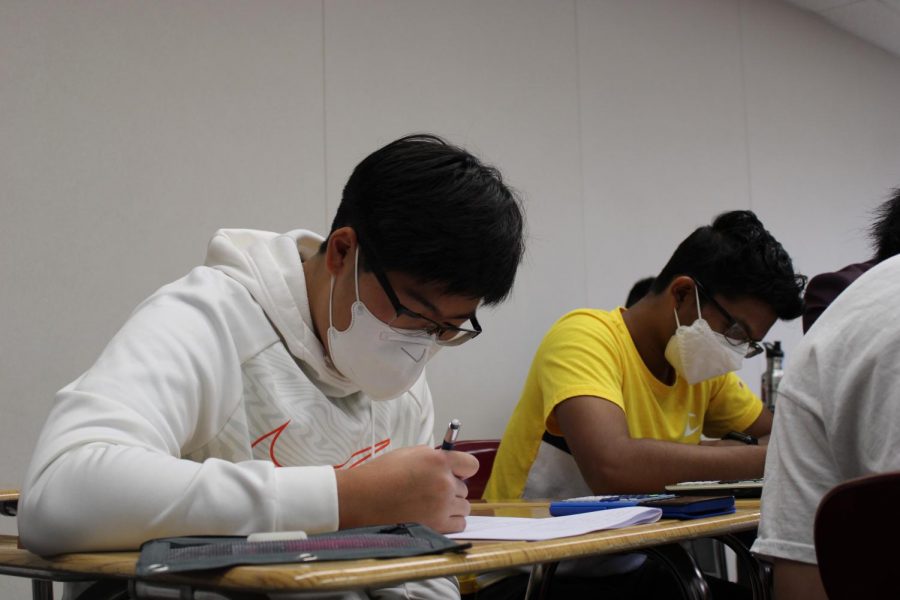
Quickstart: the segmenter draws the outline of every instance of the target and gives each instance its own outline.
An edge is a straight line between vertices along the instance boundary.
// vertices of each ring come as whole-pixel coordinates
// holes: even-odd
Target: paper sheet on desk
[[[574,536],[596,531],[621,528],[633,525],[653,523],[660,519],[662,511],[658,508],[644,507],[626,507],[614,509],[595,511],[557,517],[537,518],[470,516],[466,519],[467,525],[465,531],[445,535],[450,538],[459,539],[536,541]]]

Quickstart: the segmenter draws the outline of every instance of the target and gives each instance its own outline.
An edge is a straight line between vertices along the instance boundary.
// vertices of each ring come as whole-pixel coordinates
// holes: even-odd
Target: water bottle
[[[766,370],[762,373],[761,384],[762,399],[764,404],[769,410],[774,412],[777,390],[783,375],[783,362],[784,354],[782,350],[780,341],[775,341],[772,343],[763,343],[766,350]]]

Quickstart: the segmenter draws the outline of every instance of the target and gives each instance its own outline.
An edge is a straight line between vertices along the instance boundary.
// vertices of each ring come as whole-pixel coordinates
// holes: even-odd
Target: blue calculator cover
[[[735,496],[679,496],[671,494],[641,494],[637,495],[604,496],[577,498],[552,502],[550,508],[550,513],[553,517],[628,506],[643,506],[661,508],[663,518],[686,520],[735,513]]]

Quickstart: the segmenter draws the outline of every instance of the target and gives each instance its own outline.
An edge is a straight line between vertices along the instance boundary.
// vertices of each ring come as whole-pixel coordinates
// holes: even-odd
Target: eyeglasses
[[[699,281],[695,280],[696,287],[702,295],[727,319],[730,324],[723,334],[727,342],[733,346],[748,345],[748,349],[745,354],[745,358],[750,358],[763,352],[764,348],[756,341],[752,340],[744,327],[719,303],[706,291]]]
[[[441,346],[458,346],[483,333],[474,313],[468,318],[472,328],[458,327],[448,323],[440,323],[406,307],[400,302],[384,271],[370,246],[361,243],[361,249],[366,248],[364,253],[368,260],[368,265],[391,302],[396,315],[388,324],[397,333],[413,337],[435,336],[437,344]],[[426,323],[425,327],[413,329],[400,327],[396,324],[399,317],[405,317]],[[362,238],[358,229],[357,231],[358,240]]]

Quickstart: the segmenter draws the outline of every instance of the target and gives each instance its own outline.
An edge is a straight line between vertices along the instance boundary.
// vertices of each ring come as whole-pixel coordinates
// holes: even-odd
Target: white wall
[[[0,441],[0,487],[17,487],[54,391],[83,372],[140,299],[203,260],[206,240],[216,228],[241,226],[284,230],[301,226],[325,232],[348,172],[366,153],[403,134],[425,130],[445,135],[495,163],[524,197],[530,224],[528,254],[511,301],[483,317],[486,334],[463,349],[443,351],[430,368],[439,425],[453,416],[463,419],[465,438],[500,437],[540,337],[558,316],[577,306],[614,307],[637,278],[657,272],[681,238],[725,209],[752,207],[787,248],[801,271],[815,273],[868,257],[864,231],[871,210],[900,179],[900,60],[791,7],[769,0],[657,0],[273,1],[195,0],[184,2],[0,0],[0,310]],[[788,356],[799,335],[799,323],[772,332],[786,343]],[[753,387],[758,387],[761,358],[743,370]]]

